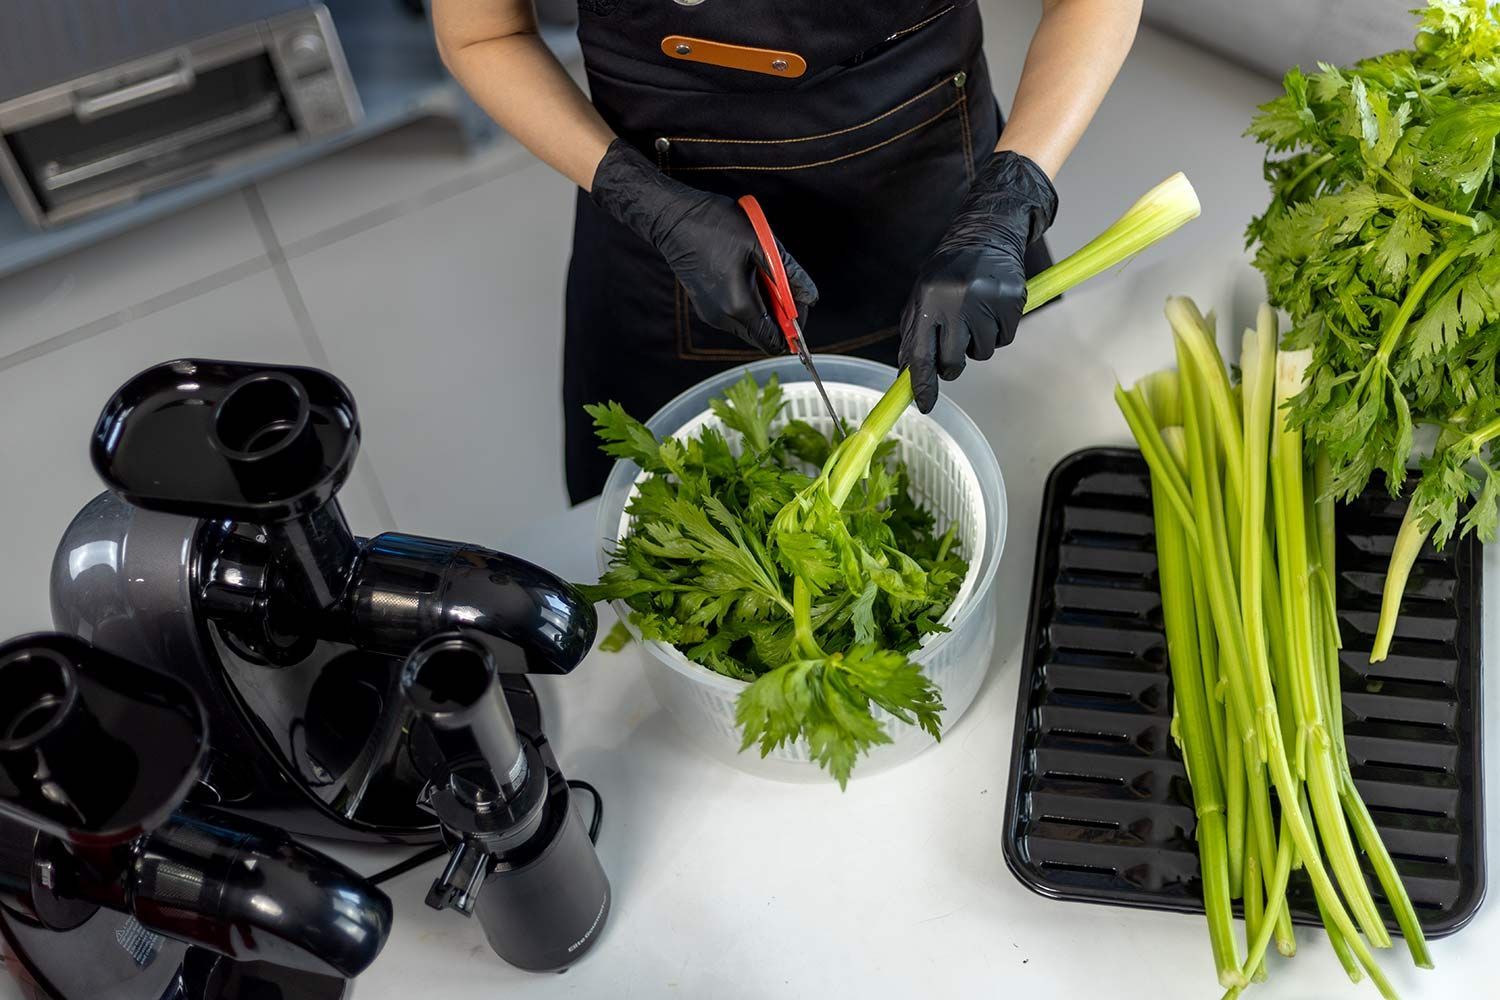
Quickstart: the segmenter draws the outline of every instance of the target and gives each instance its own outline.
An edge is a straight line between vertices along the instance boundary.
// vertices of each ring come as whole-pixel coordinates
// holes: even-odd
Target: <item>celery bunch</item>
[[[1414,46],[1340,67],[1321,65],[1316,73],[1288,72],[1283,94],[1261,107],[1248,132],[1266,146],[1271,202],[1247,230],[1272,303],[1290,314],[1289,343],[1313,350],[1308,382],[1290,407],[1292,421],[1329,459],[1328,492],[1350,499],[1362,491],[1376,469],[1383,470],[1392,496],[1403,493],[1413,461],[1421,470],[1391,563],[1370,660],[1383,661],[1390,651],[1407,575],[1428,536],[1440,548],[1457,532],[1492,540],[1500,523],[1500,251],[1500,203],[1496,151],[1500,128],[1500,9],[1490,0],[1430,0],[1419,10]],[[1437,441],[1429,450],[1414,432],[1420,424],[1436,429]]]
[[[1265,973],[1263,958],[1273,936],[1282,955],[1295,952],[1284,894],[1294,862],[1308,873],[1332,945],[1352,980],[1368,975],[1384,997],[1395,993],[1370,951],[1392,944],[1361,869],[1361,852],[1368,859],[1419,967],[1432,966],[1415,912],[1353,782],[1344,748],[1334,592],[1333,505],[1328,456],[1305,450],[1302,430],[1282,416],[1306,385],[1311,351],[1278,349],[1275,312],[1263,305],[1255,328],[1244,333],[1236,392],[1207,320],[1189,300],[1178,298],[1166,306],[1179,364],[1115,395],[1150,468],[1155,506],[1159,575],[1174,690],[1174,734],[1182,749],[1193,793],[1210,943],[1219,980],[1232,998]],[[1236,896],[1244,898],[1247,949],[1243,956],[1232,930],[1230,906]]]

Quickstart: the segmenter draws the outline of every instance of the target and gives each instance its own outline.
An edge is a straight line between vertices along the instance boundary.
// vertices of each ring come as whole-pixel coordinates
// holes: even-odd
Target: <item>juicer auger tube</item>
[[[152,368],[127,381],[106,404],[94,431],[90,456],[110,492],[95,499],[74,519],[58,550],[52,573],[53,623],[104,648],[177,677],[193,691],[208,712],[210,744],[201,798],[297,833],[352,840],[429,843],[440,837],[432,815],[418,800],[429,781],[410,745],[426,726],[400,693],[400,665],[422,639],[454,628],[514,645],[530,673],[570,673],[591,648],[596,626],[594,608],[566,583],[531,563],[479,546],[398,533],[363,539],[353,536],[336,496],[353,467],[361,433],[354,398],[339,380],[317,369],[182,359]],[[523,733],[541,734],[536,697],[523,676],[501,678],[511,713]]]
[[[386,895],[334,860],[295,843],[282,831],[184,801],[200,776],[206,733],[204,713],[186,685],[66,635],[37,633],[0,644],[0,942],[35,995],[63,1000],[226,1000],[240,990],[273,985],[286,1000],[337,1000],[380,953],[389,933],[393,911]]]

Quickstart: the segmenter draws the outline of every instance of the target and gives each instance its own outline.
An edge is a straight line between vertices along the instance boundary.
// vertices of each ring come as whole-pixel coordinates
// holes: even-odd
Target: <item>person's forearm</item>
[[[996,148],[1018,152],[1029,158],[1054,178],[1090,123],[1131,47],[1141,14],[1142,0],[1045,0],[1045,9],[1030,46],[1010,113]]]
[[[450,71],[475,101],[509,133],[534,154],[586,190],[590,188],[595,171],[614,135],[589,101],[541,39],[530,0],[433,0],[432,13],[439,52]]]

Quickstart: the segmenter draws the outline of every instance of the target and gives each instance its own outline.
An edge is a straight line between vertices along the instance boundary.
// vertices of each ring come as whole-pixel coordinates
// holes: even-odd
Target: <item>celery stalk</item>
[[[1275,926],[1280,926],[1271,918],[1286,915],[1286,899],[1285,892],[1292,868],[1292,839],[1287,828],[1287,821],[1283,818],[1279,837],[1274,870],[1269,883],[1266,914],[1258,933],[1249,943],[1248,954],[1241,971],[1248,976],[1260,965],[1266,953]],[[1243,988],[1234,988],[1225,993],[1222,1000],[1233,1000],[1242,994]]]
[[[1265,475],[1273,394],[1276,329],[1275,315],[1268,306],[1261,307],[1257,330],[1246,330],[1242,340],[1241,367],[1241,455],[1244,463],[1243,492],[1239,497],[1240,511],[1239,609],[1249,662],[1270,668],[1269,637],[1264,611],[1264,584],[1269,556],[1266,535]],[[1289,926],[1281,928],[1277,947],[1286,948]],[[1233,420],[1224,424],[1232,432]],[[1222,365],[1214,365],[1215,371],[1222,371]]]
[[[1223,797],[1219,781],[1219,767],[1214,758],[1207,702],[1198,655],[1188,560],[1188,543],[1181,523],[1160,490],[1153,489],[1160,584],[1180,742],[1192,792],[1197,822],[1196,838],[1199,846],[1201,875],[1212,950],[1221,986],[1230,987],[1244,983],[1239,968],[1238,944],[1233,932]],[[1183,449],[1181,427],[1169,427],[1162,432],[1170,451]]]
[[[1298,740],[1304,750],[1307,791],[1328,863],[1350,909],[1372,944],[1387,948],[1391,941],[1370,894],[1342,811],[1318,675],[1322,668],[1314,661],[1312,643],[1313,622],[1309,592],[1314,585],[1308,565],[1308,539],[1303,482],[1303,456],[1301,432],[1278,419],[1271,437],[1271,483],[1276,504],[1276,533],[1283,606],[1290,658],[1286,671],[1293,682],[1299,715]],[[1275,397],[1279,408],[1301,392],[1312,351],[1281,351],[1277,358]]]
[[[1371,663],[1382,662],[1387,658],[1399,613],[1401,600],[1412,568],[1433,526],[1417,514],[1416,504],[1408,504],[1395,541],[1384,583],[1381,608],[1376,635],[1369,659]]]
[[[1320,919],[1325,929],[1331,948],[1350,981],[1354,983],[1360,982],[1364,976],[1350,948],[1348,941],[1334,924],[1330,922],[1327,910],[1322,900],[1318,898],[1317,903]],[[1304,815],[1314,816],[1304,788],[1300,801]],[[1316,830],[1316,819],[1312,820]]]
[[[1111,226],[1070,256],[1028,281],[1027,310],[1034,309],[1084,281],[1127,260],[1198,216],[1201,209],[1196,193],[1185,175],[1179,172],[1172,175],[1142,196]]]
[[[1315,629],[1314,637],[1327,709],[1329,735],[1335,758],[1339,797],[1346,817],[1358,843],[1369,860],[1396,919],[1414,962],[1420,968],[1434,967],[1419,921],[1397,870],[1356,787],[1349,764],[1343,726],[1338,627],[1335,606],[1334,502],[1328,487],[1331,471],[1327,456],[1320,452],[1315,461],[1313,477],[1307,488],[1307,504],[1318,527],[1316,550],[1309,546],[1315,574],[1323,584],[1313,589]]]
[[[1252,941],[1259,936],[1259,930],[1265,919],[1266,903],[1263,890],[1260,859],[1253,843],[1247,851],[1245,866],[1244,916],[1247,941]],[[1253,982],[1263,982],[1267,976],[1266,966],[1263,961],[1250,972],[1250,977]]]
[[[1242,499],[1241,537],[1242,556],[1239,580],[1240,615],[1248,656],[1258,664],[1269,664],[1266,628],[1263,615],[1262,568],[1262,547],[1266,492],[1265,477],[1274,379],[1272,373],[1275,355],[1274,324],[1271,331],[1246,331],[1243,340],[1242,362],[1243,434],[1241,451],[1245,464]]]
[[[1022,313],[1029,312],[1107,269],[1122,263],[1200,215],[1201,208],[1191,182],[1179,171],[1150,190],[1099,235],[1078,250],[1027,280],[1027,300]],[[841,506],[855,484],[867,474],[875,448],[888,435],[913,398],[909,373],[904,369],[854,434],[838,447],[818,481],[826,484],[837,506]]]
[[[1218,438],[1225,452],[1225,462],[1230,488],[1236,495],[1243,495],[1244,461],[1239,419],[1231,398],[1229,382],[1210,327],[1193,302],[1185,297],[1173,297],[1167,301],[1166,314],[1175,337],[1192,357],[1206,383],[1206,399],[1217,427]]]

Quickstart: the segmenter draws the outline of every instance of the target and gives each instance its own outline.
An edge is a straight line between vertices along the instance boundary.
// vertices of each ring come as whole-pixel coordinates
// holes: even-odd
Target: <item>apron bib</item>
[[[875,4],[825,0],[777,3],[764,0],[581,0],[580,30],[592,99],[613,131],[655,160],[664,172],[696,188],[729,196],[756,195],[779,239],[819,286],[820,299],[803,326],[813,352],[851,353],[895,364],[901,313],[918,269],[944,233],[979,163],[995,148],[1000,121],[982,52],[979,13],[974,5]],[[564,396],[569,493],[575,503],[599,493],[612,461],[599,451],[584,404],[614,399],[643,421],[682,390],[722,369],[763,356],[734,336],[705,325],[655,248],[606,215],[580,191],[567,289]],[[703,49],[699,39],[772,51],[762,59],[807,67],[797,78],[670,57],[675,46]],[[1031,274],[1050,263],[1038,242],[1026,262]]]

